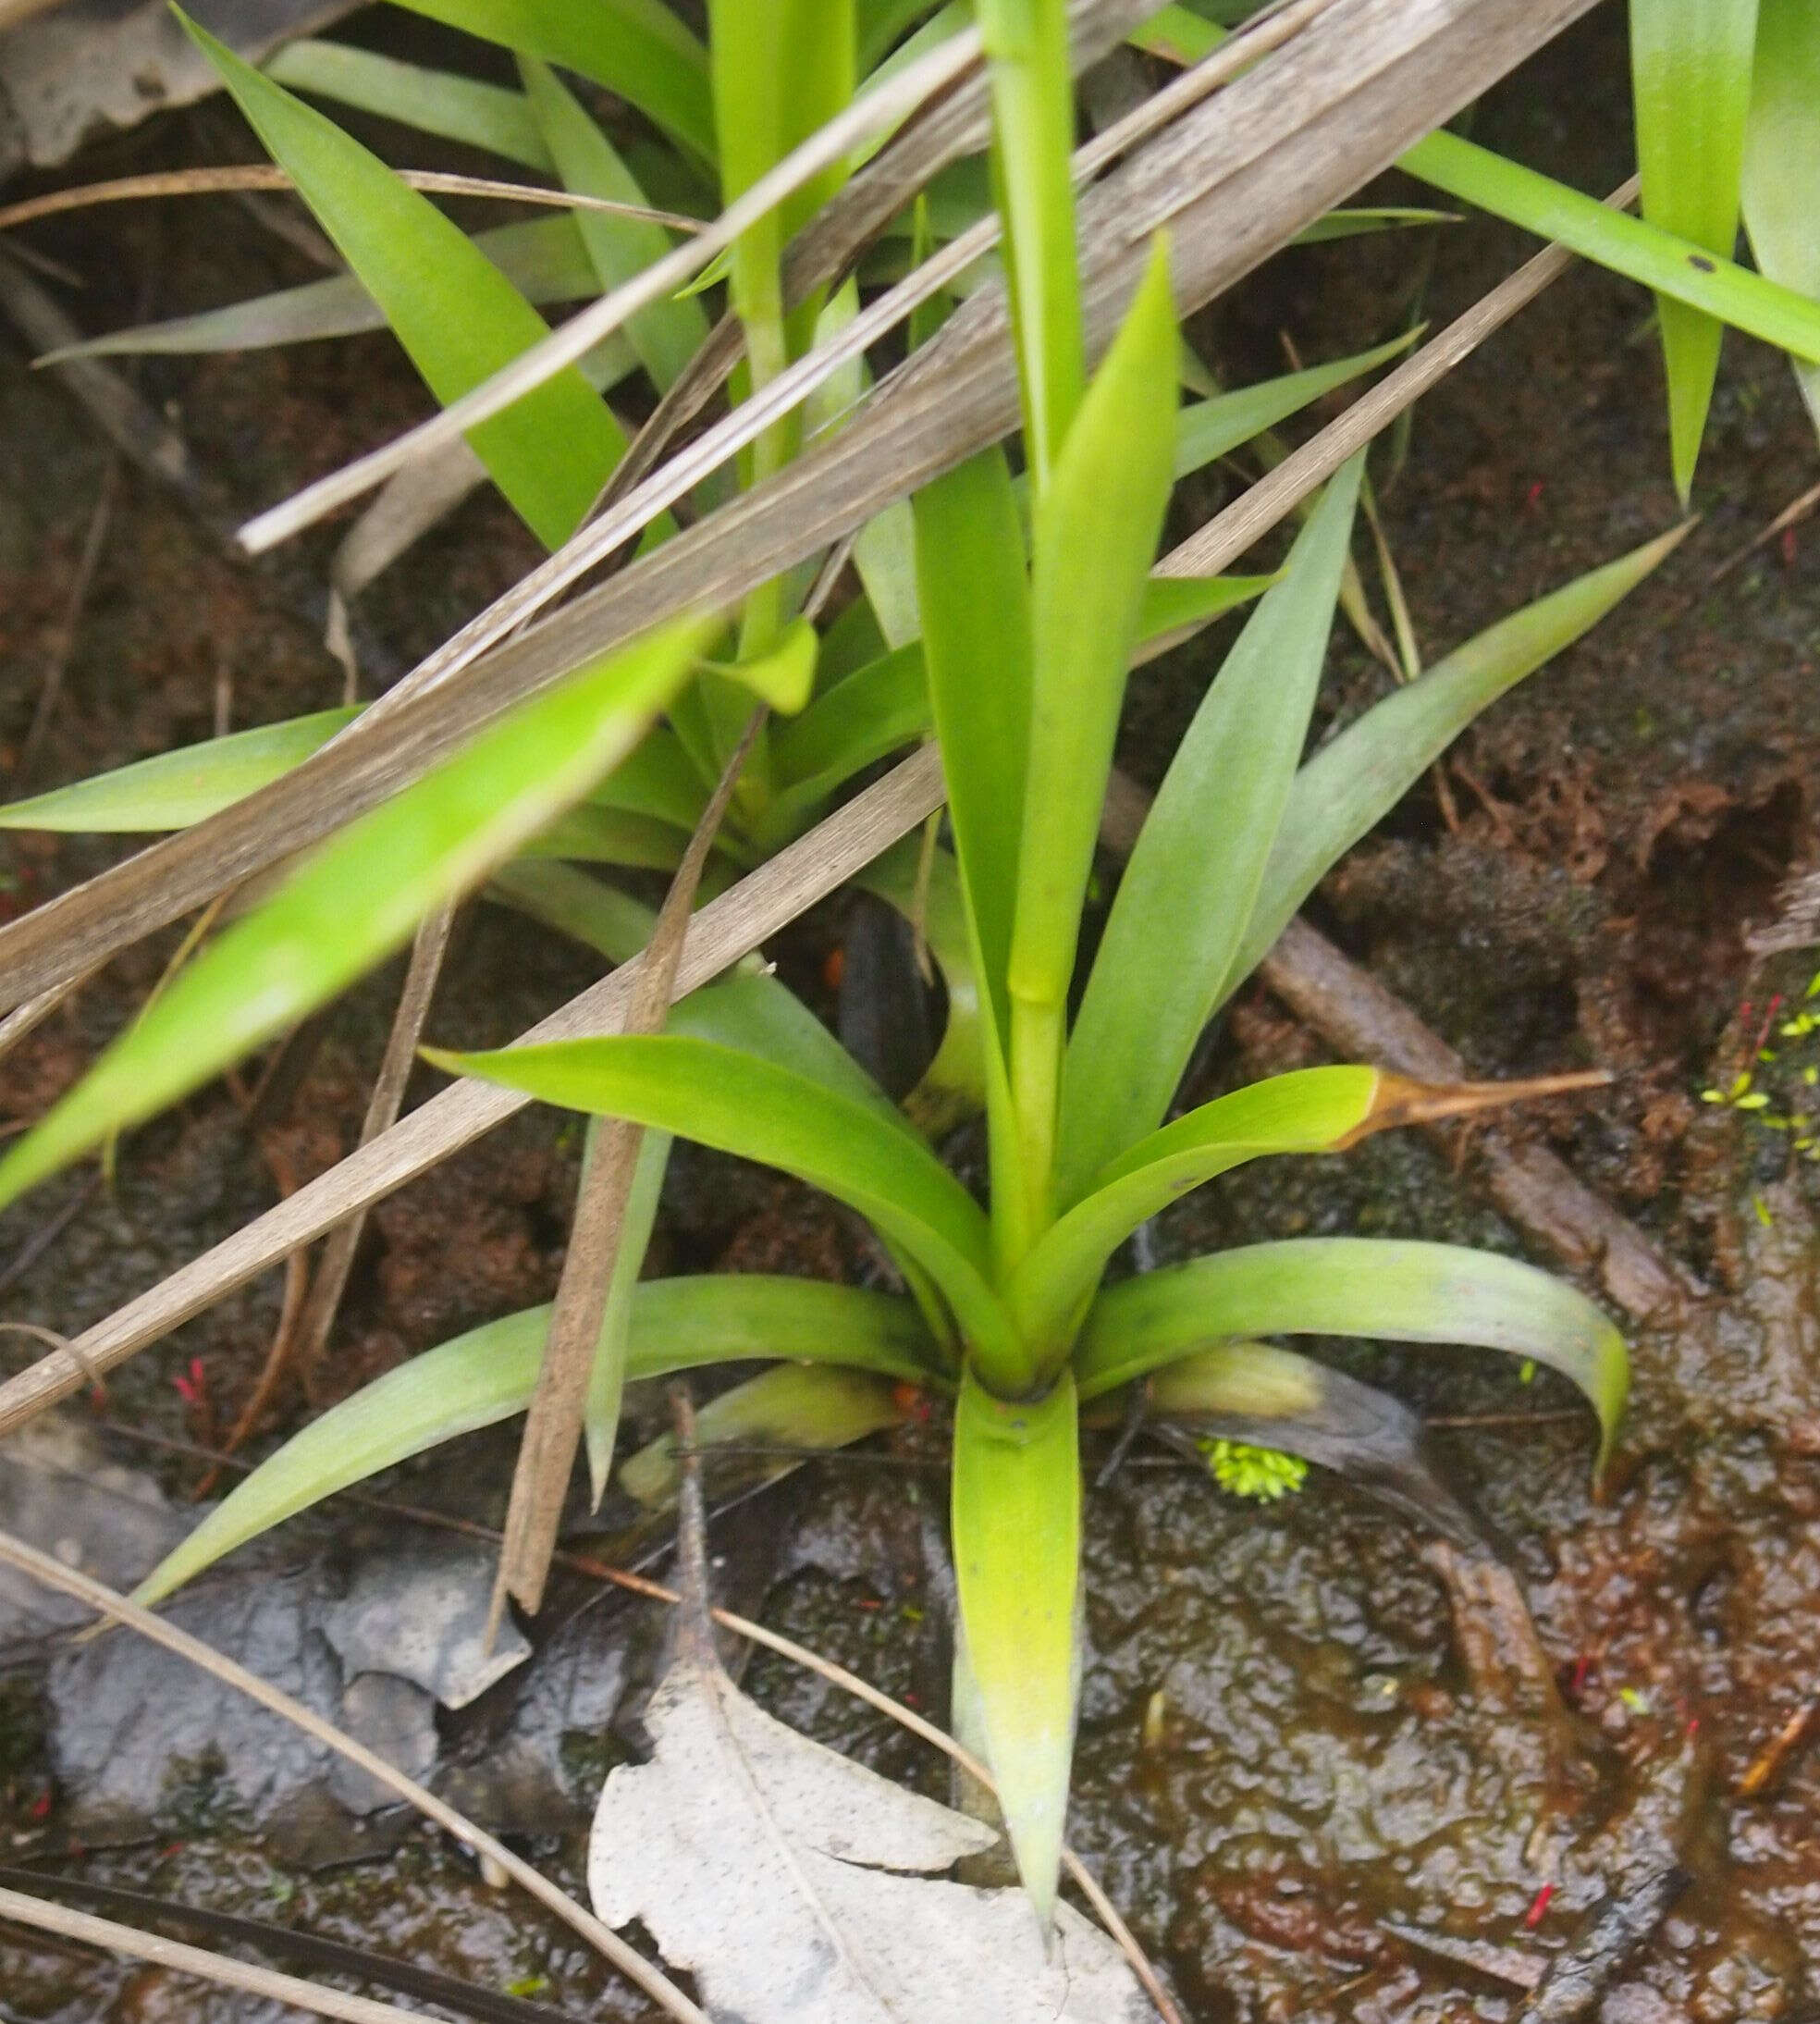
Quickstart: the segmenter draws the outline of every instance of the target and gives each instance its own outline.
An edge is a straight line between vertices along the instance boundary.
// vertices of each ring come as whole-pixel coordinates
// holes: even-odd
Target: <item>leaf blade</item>
[[[1628,1357],[1621,1336],[1601,1309],[1564,1282],[1520,1261],[1460,1246],[1400,1240],[1320,1237],[1242,1247],[1150,1273],[1106,1290],[1096,1302],[1076,1351],[1082,1397],[1089,1399],[1223,1336],[1305,1333],[1480,1346],[1545,1363],[1569,1378],[1592,1404],[1601,1428],[1600,1467],[1608,1457],[1628,1393]]]
[[[1728,260],[1735,245],[1759,0],[1630,0],[1629,15],[1642,216],[1651,223]],[[1687,504],[1717,367],[1723,327],[1716,319],[1671,298],[1658,297],[1658,312],[1668,384],[1672,469],[1679,496]]]
[[[862,1106],[793,1071],[718,1043],[669,1034],[556,1043],[475,1055],[428,1051],[430,1058],[452,1073],[475,1075],[565,1106],[615,1116],[789,1171],[848,1203],[909,1252],[937,1279],[970,1339],[995,1342],[1006,1338],[1005,1316],[989,1283],[986,1224],[980,1208],[930,1153]]]
[[[1042,1400],[1013,1402],[994,1399],[970,1370],[964,1378],[955,1415],[952,1511],[956,1575],[968,1664],[977,1688],[990,1766],[1022,1881],[1047,1931],[1054,1910],[1075,1733],[1080,1532],[1080,1486],[1077,1406],[1073,1374],[1064,1371]]]
[[[222,933],[0,1164],[0,1202],[7,1201],[108,1134],[141,1120],[326,999],[406,938],[424,913],[474,883],[582,794],[624,753],[686,674],[716,622],[679,620],[592,663],[509,715],[437,769],[319,847],[269,901]],[[372,877],[375,862],[388,868],[384,882]]]
[[[386,313],[387,319],[438,401],[447,406],[549,334],[542,318],[439,211],[333,122],[299,101],[179,15],[268,152],[287,170],[323,228]],[[547,548],[555,549],[574,530],[626,448],[624,432],[579,371],[571,366],[469,433],[468,440],[511,504]]]
[[[1121,881],[1071,1036],[1064,1070],[1057,1168],[1057,1202],[1071,1207],[1101,1169],[1161,1123],[1233,962],[1288,804],[1324,661],[1364,463],[1362,451],[1337,473],[1297,542],[1285,574],[1258,605],[1209,690],[1173,759]]]

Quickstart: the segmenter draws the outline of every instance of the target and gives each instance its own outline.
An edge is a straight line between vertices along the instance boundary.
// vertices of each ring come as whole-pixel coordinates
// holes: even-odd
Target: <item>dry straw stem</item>
[[[66,1353],[44,1360],[0,1388],[0,1436],[89,1381],[90,1367],[107,1370],[203,1308],[515,1114],[529,1099],[496,1085],[464,1080],[439,1093],[388,1130],[91,1329]],[[684,995],[744,957],[815,902],[833,891],[940,807],[943,796],[939,754],[929,747],[692,918],[672,994]],[[644,960],[641,956],[572,1000],[521,1039],[547,1041],[618,1031]]]
[[[150,173],[48,192],[0,209],[0,231],[46,216],[109,203],[249,191],[293,191],[296,183],[285,170],[270,164]],[[548,187],[446,172],[399,170],[401,180],[422,192],[486,198],[546,206],[603,212],[695,234],[703,230],[703,221],[685,215],[589,196]]]
[[[230,1290],[504,1120],[524,1101],[498,1087],[464,1082],[440,1094],[401,1124],[88,1330],[75,1346],[82,1357],[47,1357],[0,1388],[0,1436],[83,1385],[89,1366],[109,1369]],[[939,758],[926,748],[701,912],[693,927],[677,982],[680,994],[729,966],[922,821],[941,803]],[[630,965],[523,1037],[542,1040],[612,1031],[624,1001]],[[1519,1198],[1539,1190],[1543,1206],[1573,1178],[1545,1150],[1522,1149],[1522,1162],[1547,1169]],[[1534,289],[1514,290],[1507,280],[1463,318],[1482,342],[1485,302],[1497,302],[1499,322],[1533,299]],[[1634,1313],[1664,1272],[1643,1261],[1607,1288]],[[1629,1254],[1629,1244],[1607,1242],[1600,1217],[1586,1222],[1593,1250],[1611,1260]],[[1405,406],[1433,384],[1426,370],[1400,377],[1399,401]],[[1408,363],[1451,354],[1457,325],[1442,333]],[[1347,411],[1310,442],[1351,439]],[[1291,511],[1300,496],[1277,484],[1273,490],[1275,519]],[[1321,482],[1322,456],[1301,465],[1309,488]],[[1421,1074],[1421,1066],[1387,1054],[1378,1057]],[[1544,281],[1566,268],[1566,257],[1544,271]],[[0,931],[0,955],[17,930]],[[1178,549],[1160,565],[1167,571],[1182,551]],[[1401,410],[1378,413],[1378,426]],[[1533,275],[1535,259],[1518,273]]]
[[[395,1125],[441,971],[454,919],[454,907],[446,905],[428,917],[418,929],[390,1032],[363,1124],[360,1145],[369,1145]],[[365,1225],[363,1208],[338,1227],[323,1250],[297,1325],[295,1345],[288,1356],[307,1376],[327,1344]]]
[[[510,1595],[533,1613],[541,1606],[582,1428],[588,1383],[620,1253],[623,1226],[645,1131],[628,1119],[605,1118],[599,1124],[592,1159],[584,1170],[542,1359],[517,1457],[489,1622],[489,1643]],[[672,877],[621,1016],[621,1031],[635,1036],[658,1033],[677,992],[678,972],[702,872],[766,713],[762,706],[754,710]]]
[[[355,727],[282,781],[0,932],[0,1004],[31,995],[291,849],[306,845],[422,773],[503,711],[592,657],[687,605],[724,604],[822,549],[1016,425],[1017,401],[1002,290],[976,293],[922,352],[885,381],[845,429],[774,478],[388,715],[383,738]],[[1304,31],[1185,117],[1088,193],[1081,208],[1088,339],[1101,350],[1125,310],[1147,252],[1143,226],[1170,219],[1178,305],[1187,311],[1218,293],[1589,6],[1592,0],[1334,0]]]
[[[398,1769],[280,1690],[162,1618],[4,1531],[0,1531],[0,1561],[90,1606],[102,1615],[132,1629],[242,1693],[362,1769],[450,1834],[489,1858],[649,1995],[668,2015],[686,2024],[710,2024],[703,2011],[609,1928],[510,1850]],[[359,2018],[394,2018],[402,2014],[387,2005],[372,2005]]]
[[[422,2024],[423,2012],[357,1995],[326,1989],[297,1978],[65,1907],[11,1888],[0,1887],[0,1918],[324,2017],[345,2020],[345,2024]]]

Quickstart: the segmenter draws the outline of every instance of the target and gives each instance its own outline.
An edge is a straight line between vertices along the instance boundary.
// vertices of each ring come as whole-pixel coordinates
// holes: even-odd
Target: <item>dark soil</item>
[[[1783,359],[1731,335],[1694,494],[1702,523],[1667,564],[1589,638],[1497,707],[1322,890],[1312,915],[1486,1075],[1603,1064],[1614,1087],[1531,1126],[1713,1289],[1641,1336],[1628,1438],[1604,1500],[1590,1496],[1588,1428],[1565,1387],[1493,1358],[1332,1345],[1334,1359],[1417,1403],[1516,1576],[1540,1637],[1482,1581],[1331,1477],[1268,1511],[1230,1501],[1193,1468],[1142,1447],[1089,1508],[1089,1638],[1074,1837],[1206,2024],[1411,2024],[1516,2016],[1521,1990],[1408,1937],[1484,1943],[1518,1970],[1672,1857],[1694,1881],[1603,1999],[1605,2024],[1793,2018],[1820,1995],[1820,1750],[1805,1747],[1820,1634],[1820,1171],[1772,1121],[1799,1108],[1820,1034],[1781,1042],[1771,1001],[1799,999],[1820,956],[1754,964],[1745,946],[1791,867],[1814,858],[1820,786],[1820,522],[1732,560],[1814,477],[1814,440]],[[1639,291],[1577,269],[1419,408],[1407,466],[1382,487],[1387,532],[1426,657],[1673,523],[1658,353]],[[223,677],[237,727],[334,701],[340,675],[299,616],[320,549],[272,574],[230,563],[207,528],[129,471],[47,739],[15,794],[206,734]],[[357,1127],[397,978],[386,973],[337,1010],[286,1111],[264,1117],[219,1085],[126,1142],[112,1189],[64,1179],[0,1221],[6,1315],[74,1331],[345,1151]],[[319,1873],[282,1863],[207,1806],[205,1782],[144,1846],[80,1859],[82,1871],[363,1941],[595,2017],[643,2015],[568,1942],[426,1839],[376,1864]],[[378,1210],[316,1403],[475,1322],[546,1296],[559,1268],[578,1147],[560,1118],[534,1111]],[[941,1701],[941,1609],[925,1568],[924,1519],[941,1509],[938,1427],[772,1494],[762,1586],[769,1620],[908,1698]],[[419,398],[385,339],[203,363],[148,363],[141,379],[234,505],[263,503],[417,413]],[[0,380],[0,763],[13,763],[58,635],[105,460],[79,413],[9,352]],[[1159,1230],[1162,1254],[1297,1232],[1379,1231],[1523,1248],[1474,1191],[1470,1142],[1453,1162],[1409,1137],[1333,1160],[1256,1169],[1180,1206]],[[301,258],[219,199],[49,228],[33,241],[91,281],[77,313],[92,327],[193,306],[308,276]],[[1410,315],[1429,249],[1401,234],[1286,254],[1197,328],[1232,381],[1278,369],[1281,332],[1309,359],[1376,342]],[[656,1266],[854,1272],[864,1260],[850,1226],[793,1185],[695,1156],[680,1162]],[[1607,9],[1480,108],[1480,138],[1601,191],[1628,167],[1622,19]],[[264,1361],[281,1292],[274,1274],[122,1368],[108,1415],[206,1444],[228,1423]],[[482,499],[384,581],[364,615],[373,636],[406,661],[533,560],[527,537]],[[589,959],[484,907],[465,925],[434,1021],[439,1037],[502,1041],[587,980]],[[0,2012],[49,2021],[252,2017],[225,1996],[0,1937]],[[172,937],[122,957],[0,1065],[0,1118],[33,1118],[140,1004],[175,945]],[[63,1846],[32,1675],[0,1697],[0,1829],[19,1854]],[[747,1683],[785,1718],[933,1789],[937,1770],[869,1712],[765,1657]],[[1153,784],[1217,659],[1216,639],[1138,677],[1123,759]],[[1472,301],[1528,252],[1519,236],[1480,220],[1439,232],[1422,314],[1436,323]],[[1320,1055],[1319,1046],[1254,986],[1200,1070],[1210,1083]],[[428,1461],[383,1491],[497,1521],[505,1449],[496,1440]],[[112,861],[113,843],[25,836],[0,841],[15,910]],[[193,161],[211,144],[192,119],[151,125],[83,173]],[[1391,678],[1341,631],[1322,708],[1349,719]],[[1767,1111],[1701,1101],[1750,1068]],[[782,955],[811,977],[834,931],[815,927]],[[24,1270],[7,1268],[72,1203],[71,1218]],[[572,1870],[572,1833],[535,1845]],[[312,1402],[293,1389],[269,1443]],[[449,1749],[484,1756],[485,1720]]]

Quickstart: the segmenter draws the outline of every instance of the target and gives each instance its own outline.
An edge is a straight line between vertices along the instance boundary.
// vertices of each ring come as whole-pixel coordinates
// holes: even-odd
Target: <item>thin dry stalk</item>
[[[582,1429],[588,1385],[621,1244],[623,1224],[645,1131],[623,1118],[605,1118],[599,1125],[591,1159],[584,1173],[544,1352],[516,1462],[488,1627],[489,1643],[510,1595],[533,1613],[540,1608]],[[671,881],[631,990],[620,1031],[633,1035],[658,1033],[676,993],[680,965],[703,870],[767,711],[756,709],[697,824]]]
[[[442,907],[425,919],[417,932],[395,1017],[362,1128],[360,1145],[370,1145],[396,1122],[447,952],[455,912],[453,904]],[[334,1229],[326,1244],[297,1327],[293,1356],[307,1380],[326,1349],[366,1223],[364,1207]]]
[[[493,1862],[601,1954],[681,2024],[710,2024],[704,2012],[608,1927],[502,1844],[412,1779],[289,1696],[162,1618],[6,1532],[0,1530],[0,1561],[90,1606],[103,1616],[128,1626],[252,1698],[369,1774],[445,1831]]]
[[[251,165],[149,173],[48,192],[0,209],[0,229],[12,228],[46,216],[117,202],[228,192],[295,190],[295,181],[284,169],[271,165]],[[412,188],[424,192],[458,195],[607,213],[693,234],[702,230],[702,220],[683,215],[541,186],[452,173],[408,170],[395,172]]]
[[[77,1339],[73,1355],[49,1357],[0,1387],[0,1437],[87,1382],[89,1368],[110,1369],[195,1313],[518,1112],[530,1099],[498,1086],[464,1080],[439,1093],[386,1132]],[[673,994],[680,997],[720,973],[839,886],[940,807],[943,795],[939,754],[931,747],[918,753],[696,914],[691,921]],[[531,1043],[617,1031],[643,959],[639,956],[582,993],[521,1038]]]
[[[105,464],[64,614],[56,634],[52,660],[13,770],[14,791],[29,776],[54,718],[96,572],[104,549],[118,490],[121,459],[117,449]]]
[[[268,2000],[350,2024],[422,2024],[423,2012],[327,1989],[292,1976],[82,1912],[29,1894],[0,1885],[0,1918]]]

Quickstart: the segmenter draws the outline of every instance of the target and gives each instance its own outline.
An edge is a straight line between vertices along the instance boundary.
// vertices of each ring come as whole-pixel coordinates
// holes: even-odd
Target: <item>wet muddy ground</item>
[[[1565,1387],[1488,1356],[1329,1345],[1335,1361],[1412,1401],[1515,1580],[1501,1587],[1329,1476],[1269,1510],[1232,1502],[1189,1464],[1143,1446],[1088,1506],[1089,1642],[1073,1834],[1199,2020],[1419,2024],[1519,2015],[1524,1983],[1602,1900],[1636,1892],[1672,1860],[1691,1876],[1666,1919],[1589,2009],[1611,2024],[1796,2018],[1820,2001],[1820,1752],[1802,1726],[1820,1687],[1820,1172],[1770,1120],[1799,1109],[1820,1040],[1774,1031],[1820,964],[1814,949],[1756,963],[1745,946],[1791,866],[1814,858],[1820,776],[1820,521],[1732,560],[1815,475],[1815,441],[1781,359],[1731,336],[1694,495],[1702,523],[1663,570],[1587,640],[1505,701],[1325,885],[1310,914],[1485,1075],[1608,1065],[1614,1087],[1528,1124],[1696,1277],[1703,1289],[1637,1336],[1632,1418],[1605,1499],[1589,1495],[1590,1428]],[[1574,272],[1422,404],[1383,514],[1423,653],[1433,659],[1507,610],[1672,524],[1658,361],[1643,297],[1593,272]],[[459,1853],[408,1829],[382,1859],[314,1869],[301,1842],[280,1854],[199,1763],[123,1846],[71,1850],[80,1796],[56,1779],[42,1655],[0,1680],[0,1835],[10,1861],[62,1854],[73,1870],[363,1942],[597,2018],[645,2014],[565,1937],[482,1883]],[[196,520],[127,471],[48,733],[11,795],[207,734],[333,702],[341,678],[306,623],[317,549],[276,574],[236,568]],[[288,1105],[252,1114],[218,1088],[128,1142],[111,1191],[59,1180],[0,1222],[4,1312],[68,1332],[93,1319],[346,1149],[388,1018],[389,975],[353,995]],[[771,1622],[920,1705],[939,1707],[945,1658],[925,1535],[941,1506],[940,1427],[922,1426],[769,1493],[730,1574]],[[562,1119],[532,1113],[381,1208],[314,1403],[554,1285],[578,1150]],[[263,503],[395,425],[415,399],[383,339],[141,370],[228,505]],[[9,347],[0,371],[0,757],[17,766],[106,461],[80,415]],[[1337,1159],[1252,1170],[1179,1206],[1157,1232],[1162,1256],[1267,1236],[1360,1230],[1525,1247],[1483,1202],[1470,1136],[1449,1152],[1402,1138]],[[73,313],[95,329],[308,277],[297,253],[216,200],[42,233],[90,281]],[[1408,317],[1428,250],[1416,236],[1334,244],[1285,256],[1198,327],[1230,378],[1371,343]],[[864,1240],[793,1184],[692,1156],[678,1161],[655,1269],[862,1270]],[[1479,137],[1599,191],[1626,170],[1622,19],[1604,10],[1482,106]],[[278,1309],[275,1274],[119,1372],[106,1415],[166,1438],[212,1444],[252,1387]],[[533,559],[503,511],[476,500],[381,584],[363,613],[371,636],[402,664]],[[449,1042],[500,1042],[587,980],[586,961],[489,907],[464,925],[433,1026]],[[254,2006],[0,1931],[0,2016],[57,2021],[254,2017]],[[34,1117],[156,980],[169,939],[124,957],[0,1065],[0,1122]],[[869,1711],[766,1656],[746,1682],[778,1713],[935,1790],[938,1768]],[[497,1765],[522,1727],[522,1681],[443,1721],[445,1767],[485,1813],[531,1826]],[[488,1437],[402,1471],[379,1494],[491,1524],[502,1510],[510,1444]],[[1153,783],[1214,661],[1216,641],[1139,675],[1123,759]],[[655,1625],[567,1576],[548,1619],[633,1692],[654,1662]],[[1207,1085],[1321,1055],[1320,1045],[1254,986],[1199,1070]],[[1517,235],[1478,221],[1438,234],[1425,314],[1463,308],[1527,251]],[[0,847],[14,909],[110,861],[111,844],[19,836]],[[151,127],[82,167],[94,175],[219,155],[223,129],[204,117]],[[349,1512],[281,1536],[262,1565],[343,1572],[375,1520]],[[556,1751],[570,1819],[626,1742],[626,1719]],[[1390,678],[1338,633],[1323,707],[1350,715]],[[838,912],[778,951],[791,978],[818,993]],[[199,1467],[107,1436],[109,1454],[190,1495]],[[1701,1099],[1750,1068],[1773,1102],[1756,1112]],[[527,1844],[572,1872],[572,1832]],[[293,1392],[269,1442],[313,1402]]]

